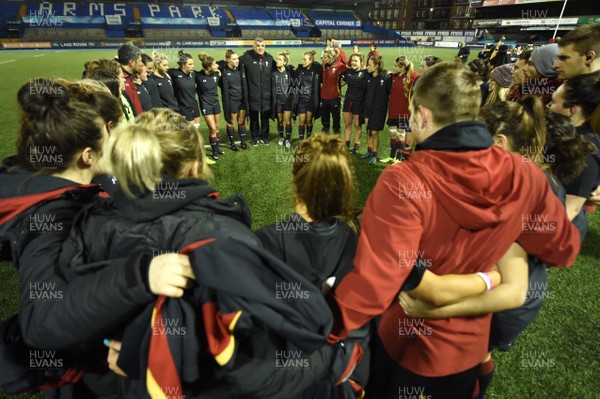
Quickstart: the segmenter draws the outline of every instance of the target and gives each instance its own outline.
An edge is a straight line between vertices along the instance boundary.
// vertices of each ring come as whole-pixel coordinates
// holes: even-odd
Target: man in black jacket
[[[250,126],[254,146],[258,145],[259,139],[264,145],[268,145],[269,139],[269,120],[271,104],[271,73],[274,63],[273,58],[266,52],[263,38],[255,38],[253,48],[240,57],[240,68],[246,77],[246,92],[248,95]]]

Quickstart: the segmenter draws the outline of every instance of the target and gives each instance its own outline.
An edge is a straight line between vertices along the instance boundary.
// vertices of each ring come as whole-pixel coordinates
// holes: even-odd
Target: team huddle
[[[49,397],[74,398],[378,398],[483,399],[494,373],[493,350],[507,350],[539,313],[548,286],[547,268],[572,266],[587,232],[587,215],[600,201],[594,192],[600,183],[600,26],[585,25],[567,34],[558,45],[533,51],[525,69],[564,77],[544,107],[544,96],[521,90],[516,102],[496,96],[489,104],[478,68],[426,56],[419,75],[405,56],[395,58],[394,73],[387,73],[374,45],[365,62],[358,52],[346,57],[334,41],[322,52],[323,65],[315,62],[315,51],[307,51],[298,67],[291,69],[288,51],[269,57],[260,38],[242,57],[228,49],[222,62],[201,52],[201,70],[196,73],[193,57],[181,51],[177,68],[169,68],[168,56],[156,53],[146,56],[129,42],[119,49],[118,60],[100,59],[86,63],[85,80],[34,79],[23,85],[16,95],[21,112],[15,155],[4,159],[0,175],[0,254],[15,265],[19,278],[20,312],[2,324],[0,338],[0,384],[8,394],[44,389]],[[209,163],[220,159],[219,124],[223,112],[232,151],[269,143],[269,119],[276,119],[280,146],[291,147],[293,115],[298,119],[298,139],[291,168],[294,215],[253,232],[248,203],[240,193],[223,199],[211,182]],[[391,154],[362,211],[355,208],[357,183],[351,155],[359,152],[362,126],[366,124],[369,164],[378,162],[379,134],[387,122],[391,133]],[[499,64],[490,76],[504,84],[516,67]],[[201,113],[208,128],[211,157],[207,156],[199,127]],[[323,132],[312,132],[316,117],[321,117]],[[46,367],[30,367],[32,355]],[[246,133],[246,116],[250,118],[250,138]],[[348,85],[342,105],[340,88]],[[346,134],[341,137],[341,114]]]
[[[129,122],[142,112],[159,107],[171,108],[199,127],[201,114],[208,128],[213,161],[224,155],[219,142],[219,121],[223,113],[231,151],[248,150],[250,139],[252,145],[269,144],[269,120],[276,120],[279,139],[278,144],[290,148],[292,139],[292,119],[298,119],[297,139],[302,140],[312,135],[314,119],[321,118],[322,132],[341,134],[341,114],[343,114],[346,146],[357,155],[364,125],[368,134],[367,147],[364,157],[373,165],[379,160],[388,164],[405,159],[410,149],[405,136],[408,129],[408,99],[412,85],[419,75],[406,57],[402,56],[395,60],[393,73],[388,73],[384,68],[383,60],[373,44],[366,58],[357,49],[348,57],[332,39],[321,55],[322,64],[315,60],[316,50],[304,52],[301,63],[295,68],[290,64],[289,51],[280,52],[274,58],[266,52],[263,38],[256,38],[252,49],[239,56],[234,50],[226,50],[224,60],[218,61],[206,53],[197,54],[201,64],[200,70],[196,71],[193,56],[180,50],[176,68],[169,68],[169,59],[166,55],[154,52],[149,56],[129,42],[119,49],[118,60],[123,69],[126,116]],[[391,132],[391,156],[378,160],[379,132],[383,130],[386,120]],[[106,74],[94,75],[94,64],[109,60],[97,60],[86,65],[85,77],[106,82]],[[247,117],[250,121],[251,138],[247,138],[246,126]],[[342,103],[342,86],[348,86]],[[435,63],[422,64],[421,71]],[[222,95],[219,103],[219,87]]]

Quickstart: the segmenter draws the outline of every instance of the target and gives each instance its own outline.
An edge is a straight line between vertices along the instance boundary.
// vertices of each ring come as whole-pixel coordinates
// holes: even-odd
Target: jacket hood
[[[83,185],[69,180],[44,174],[37,174],[15,165],[15,157],[4,159],[0,168],[0,178],[2,182],[0,186],[0,225],[5,223],[34,206],[43,202],[61,198],[84,202],[91,200],[101,191],[99,186],[94,184],[87,184]]]
[[[174,179],[163,175],[163,180],[157,184],[154,191],[141,193],[131,190],[136,195],[133,199],[126,197],[121,188],[117,190],[113,198],[119,212],[123,218],[136,222],[148,222],[177,211],[184,208],[192,210],[206,210],[233,218],[250,227],[250,212],[245,200],[241,195],[237,194],[221,200],[220,195],[208,182],[196,179]]]
[[[467,230],[478,230],[494,226],[505,221],[515,213],[511,203],[519,196],[515,188],[522,186],[522,173],[506,173],[521,168],[523,164],[522,158],[492,145],[491,135],[487,130],[483,122],[460,122],[440,130],[421,143],[413,157],[415,162],[412,168],[419,176],[418,162],[424,163],[434,172],[428,175],[427,183],[435,194],[441,205],[458,225]]]
[[[12,156],[3,160],[0,169],[0,179],[2,179],[2,184],[0,184],[0,198],[11,198],[39,194],[64,188],[77,186],[90,187],[95,185],[82,185],[73,181],[45,174],[37,174],[18,165],[16,157]]]

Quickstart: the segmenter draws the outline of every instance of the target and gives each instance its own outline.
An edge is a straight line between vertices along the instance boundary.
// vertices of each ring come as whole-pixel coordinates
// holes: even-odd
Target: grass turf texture
[[[488,393],[489,398],[597,398],[600,390],[600,346],[597,341],[600,319],[598,290],[600,279],[597,269],[600,265],[600,217],[591,214],[588,236],[575,265],[567,270],[550,270],[549,293],[539,316],[518,340],[509,353],[495,353],[496,373]],[[228,148],[224,121],[221,117],[221,141],[226,153],[212,168],[214,172],[214,184],[224,196],[237,192],[243,193],[251,207],[254,229],[273,223],[292,212],[290,176],[292,150],[277,145],[276,123],[271,123],[271,144],[267,147],[261,145],[246,152],[233,153]],[[116,50],[89,50],[41,51],[0,52],[0,93],[0,118],[3,122],[0,155],[4,158],[14,152],[19,110],[15,99],[17,90],[29,79],[37,77],[77,79],[81,77],[84,62],[101,57],[114,57]],[[4,320],[18,310],[18,280],[11,264],[3,262],[0,266],[0,305],[0,320]],[[419,61],[427,55],[435,55],[449,61],[455,57],[456,50],[428,48],[382,48],[378,50],[384,57],[385,65],[390,71],[396,56],[407,55],[418,67]],[[369,166],[366,161],[356,156],[354,160],[360,190],[358,206],[363,206],[384,165]],[[383,159],[389,155],[389,132],[387,128],[381,134],[379,154]],[[291,52],[291,63],[297,66],[306,48],[293,48]],[[217,59],[222,59],[224,49],[205,49]],[[268,47],[267,52],[274,56],[282,50]],[[366,150],[366,138],[363,132],[361,154]],[[206,124],[201,120],[201,130],[207,138]],[[314,132],[320,131],[321,122],[316,120]],[[297,121],[295,124],[292,138],[297,140]],[[39,395],[21,395],[20,398],[43,397]],[[187,51],[195,57],[201,49]],[[159,50],[172,55],[177,53],[163,48]],[[247,49],[237,49],[240,55]],[[475,50],[470,58],[477,57]]]

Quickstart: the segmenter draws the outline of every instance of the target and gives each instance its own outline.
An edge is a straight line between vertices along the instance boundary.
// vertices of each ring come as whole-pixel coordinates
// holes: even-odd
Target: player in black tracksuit
[[[258,145],[259,141],[266,145],[269,143],[269,123],[271,107],[271,74],[274,67],[274,59],[266,52],[263,39],[258,38],[254,40],[253,49],[245,52],[240,58],[240,69],[245,77],[246,85],[245,89],[248,96],[248,113],[250,120],[250,128],[254,146]]]
[[[172,82],[175,96],[178,102],[179,112],[189,121],[193,121],[195,127],[199,126],[200,117],[198,104],[196,100],[196,87],[194,67],[194,61],[190,54],[180,51],[179,56],[179,68],[175,69],[171,68],[167,70]]]
[[[350,151],[350,142],[352,134],[353,125],[356,131],[354,141],[353,154],[357,154],[360,144],[360,140],[362,132],[362,122],[360,117],[362,109],[362,103],[368,75],[367,71],[363,69],[362,62],[362,54],[352,54],[350,57],[350,69],[342,73],[341,78],[342,85],[347,84],[347,89],[345,95],[343,107],[343,113],[345,128],[345,142],[346,146]]]
[[[162,103],[158,87],[156,83],[152,77],[156,67],[152,58],[146,54],[142,53],[142,60],[146,68],[146,72],[145,76],[146,77],[142,76],[142,83],[150,95],[152,103],[152,108],[158,108],[162,107]]]
[[[383,58],[375,56],[370,58],[367,68],[369,75],[367,79],[362,116],[367,124],[368,144],[368,148],[367,152],[362,158],[369,158],[369,164],[374,165],[377,161],[377,157],[379,142],[379,132],[384,129],[386,119],[392,79],[390,75],[383,68]]]
[[[147,86],[142,83],[144,83],[144,79],[148,79],[146,72],[142,74],[138,74],[134,75],[133,80],[135,87],[137,93],[141,103],[143,112],[146,112],[153,108],[152,98],[148,90]]]
[[[161,107],[165,108],[169,108],[175,111],[179,112],[179,107],[177,99],[175,96],[173,86],[172,80],[168,72],[169,61],[168,57],[155,51],[152,54],[155,66],[155,70],[151,76],[154,80],[157,86],[161,102]]]
[[[198,56],[201,62],[202,70],[196,73],[195,77],[196,81],[196,88],[200,104],[201,111],[209,130],[209,138],[213,159],[218,160],[220,155],[225,154],[220,150],[219,141],[219,126],[221,109],[219,104],[218,91],[220,77],[220,73],[218,66],[213,57],[205,53],[200,53]]]
[[[249,207],[240,195],[221,200],[217,192],[206,182],[193,177],[203,169],[204,156],[201,136],[178,120],[178,116],[165,110],[154,110],[140,117],[135,126],[123,126],[111,139],[107,155],[117,164],[128,163],[131,155],[125,148],[146,148],[144,164],[150,165],[147,175],[160,179],[152,191],[134,185],[131,180],[137,173],[134,166],[119,169],[118,179],[122,186],[110,203],[90,207],[78,222],[60,257],[68,262],[70,271],[86,273],[80,262],[101,262],[133,252],[188,252],[199,282],[190,289],[190,294],[176,301],[157,302],[156,306],[150,306],[125,329],[117,363],[130,377],[126,380],[128,397],[140,397],[146,390],[146,375],[152,375],[154,381],[165,386],[174,373],[180,376],[174,383],[189,397],[266,398],[288,398],[327,376],[333,352],[324,342],[331,324],[331,315],[317,288],[259,246],[250,228]],[[276,348],[287,341],[305,353],[309,366],[303,369],[278,369]],[[279,301],[272,288],[285,281],[298,283],[311,301]],[[186,327],[184,340],[174,332],[154,333],[155,326],[165,326],[164,319],[178,321],[180,327]],[[157,309],[153,329],[149,329],[153,309]],[[167,159],[169,172],[162,168],[160,159]],[[158,339],[167,346],[158,347],[153,345]],[[235,349],[227,352],[227,343],[234,345]],[[191,177],[177,179],[172,174]],[[232,273],[242,277],[232,280]],[[173,363],[161,361],[171,357]],[[273,335],[266,335],[267,328]]]
[[[224,116],[227,126],[227,134],[233,151],[238,151],[239,149],[234,139],[234,124],[237,123],[240,140],[240,147],[244,150],[250,149],[246,143],[246,132],[245,123],[248,104],[246,89],[245,77],[239,67],[239,59],[237,53],[229,49],[225,53],[225,60],[219,61],[218,65],[221,72],[221,78],[219,82],[221,89],[221,94]]]
[[[299,124],[299,139],[303,141],[306,130],[306,136],[311,137],[313,126],[313,118],[318,118],[320,115],[320,91],[322,66],[319,63],[314,61],[315,49],[304,53],[302,63],[298,65],[295,74],[296,94],[294,104],[294,114],[298,116]]]
[[[17,340],[3,343],[0,361],[3,371],[0,381],[6,390],[14,392],[52,382],[63,376],[66,385],[48,394],[60,398],[111,397],[116,394],[116,379],[106,366],[106,350],[101,343],[102,334],[128,317],[133,310],[152,300],[153,296],[149,289],[149,258],[133,252],[106,265],[102,271],[79,279],[58,266],[61,246],[67,238],[73,221],[80,210],[97,200],[98,186],[89,184],[93,175],[101,172],[96,155],[109,135],[98,126],[93,95],[84,103],[74,99],[87,99],[88,92],[80,92],[77,85],[48,80],[26,84],[19,90],[18,100],[23,112],[23,123],[20,128],[21,143],[28,143],[18,147],[16,156],[4,160],[0,172],[0,247],[3,260],[11,260],[19,275],[20,306],[18,315],[4,322],[2,340],[10,337],[4,335],[6,327],[16,328],[9,335]],[[57,350],[50,361],[62,360],[60,369],[32,369],[28,361],[24,365],[15,360],[39,350]],[[77,374],[75,367],[86,372],[76,384],[69,384]],[[18,381],[11,381],[10,376],[18,369],[24,370]],[[95,153],[78,152],[87,147]],[[58,91],[62,96],[53,96]]]
[[[276,68],[272,73],[272,93],[271,97],[272,101],[271,110],[272,113],[271,118],[276,119],[280,146],[285,144],[287,148],[291,148],[291,135],[292,131],[291,120],[291,115],[295,96],[294,77],[294,69],[288,66],[289,62],[289,50],[278,54],[276,61]],[[285,140],[284,137],[284,124],[285,126]]]
[[[318,134],[299,144],[292,170],[296,196],[296,212],[276,224],[264,227],[257,231],[257,235],[266,249],[321,289],[324,296],[333,291],[353,266],[358,237],[358,224],[355,211],[352,207],[355,184],[350,160],[340,137],[322,134]],[[333,391],[328,383],[321,383],[304,391],[295,399],[323,399],[345,397],[344,394],[359,389],[356,385],[346,384]],[[364,386],[368,377],[368,360],[365,359],[351,378],[360,385]],[[356,333],[354,337],[360,341],[363,349],[368,349],[368,331],[368,327]]]

